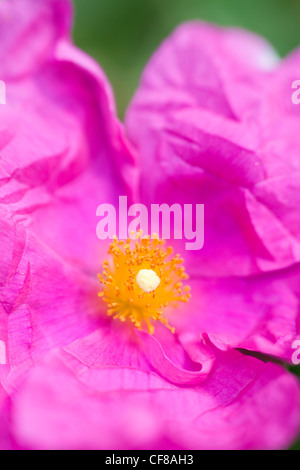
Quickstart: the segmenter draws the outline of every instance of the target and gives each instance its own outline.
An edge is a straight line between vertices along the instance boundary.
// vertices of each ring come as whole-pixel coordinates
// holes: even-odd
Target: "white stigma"
[[[160,279],[158,275],[151,269],[141,269],[138,273],[136,277],[136,281],[139,286],[144,292],[149,293],[153,291],[157,288],[160,283]]]

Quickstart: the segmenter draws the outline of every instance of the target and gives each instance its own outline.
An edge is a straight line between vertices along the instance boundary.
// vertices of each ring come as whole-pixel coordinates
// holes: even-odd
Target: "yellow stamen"
[[[113,259],[111,264],[105,260],[103,264],[103,274],[98,276],[104,290],[98,294],[107,305],[107,314],[122,321],[131,321],[135,327],[141,330],[146,328],[151,335],[154,331],[154,327],[151,321],[158,320],[174,333],[174,328],[170,326],[163,314],[163,309],[169,306],[177,307],[179,302],[187,302],[191,296],[189,286],[183,286],[181,281],[188,278],[182,265],[183,260],[179,255],[173,256],[173,251],[171,247],[164,247],[164,241],[159,239],[156,235],[142,237],[142,230],[132,234],[126,242],[120,241],[115,236],[109,248],[109,253]]]

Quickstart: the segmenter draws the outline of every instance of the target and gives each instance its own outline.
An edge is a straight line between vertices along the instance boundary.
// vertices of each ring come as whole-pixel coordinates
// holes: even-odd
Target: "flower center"
[[[147,329],[151,335],[154,331],[153,321],[160,321],[174,333],[174,328],[169,325],[167,320],[163,315],[164,310],[169,306],[177,308],[180,302],[188,302],[190,295],[190,286],[183,286],[181,281],[188,278],[182,265],[183,260],[178,254],[173,257],[173,248],[164,246],[165,242],[155,235],[142,237],[142,232],[138,231],[135,235],[133,232],[126,242],[115,237],[109,248],[108,252],[111,256],[111,262],[103,261],[103,273],[98,275],[100,282],[103,286],[103,290],[98,294],[108,306],[107,314],[122,321],[131,321],[135,327],[141,330]]]

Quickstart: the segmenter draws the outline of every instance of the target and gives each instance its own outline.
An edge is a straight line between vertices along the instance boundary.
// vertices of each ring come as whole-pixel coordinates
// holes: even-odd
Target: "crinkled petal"
[[[83,273],[58,255],[52,250],[43,244],[27,229],[20,224],[13,223],[1,212],[0,222],[1,242],[1,257],[3,261],[4,268],[1,272],[2,276],[0,287],[1,305],[0,315],[1,323],[0,335],[1,345],[0,377],[7,388],[11,388],[33,362],[50,349],[59,345],[65,345],[99,327],[105,314],[101,313],[101,307],[97,296],[98,288],[98,283],[95,278]]]
[[[196,385],[206,379],[213,366],[215,356],[213,352],[203,339],[199,339],[197,346],[198,355],[193,361],[189,356],[176,336],[172,335],[166,328],[160,328],[156,325],[156,332],[153,336],[135,329],[118,321],[110,321],[107,317],[107,322],[103,321],[101,327],[87,336],[82,338],[65,347],[65,350],[87,366],[97,368],[105,366],[123,367],[146,371],[154,371],[167,381],[176,385],[185,386]]]
[[[113,94],[104,73],[94,61],[73,46],[65,36],[58,36],[51,46],[51,57],[37,65],[34,71],[18,80],[7,80],[7,104],[0,107],[0,136],[1,158],[0,183],[0,203],[11,211],[15,219],[30,228],[42,242],[49,246],[65,259],[86,271],[95,273],[99,268],[99,245],[96,233],[97,218],[96,209],[100,203],[117,203],[119,195],[126,194],[130,199],[134,190],[135,180],[134,159],[124,135],[122,127],[116,116]],[[55,22],[59,2],[46,1],[44,7],[52,12],[45,20]],[[22,30],[22,23],[16,19],[16,28]],[[38,10],[40,2],[30,1]]]
[[[221,348],[232,348],[239,347],[275,356],[288,362],[292,361],[293,343],[300,335],[300,267],[298,263],[293,267],[277,272],[263,274],[249,278],[240,278],[234,277],[226,279],[201,278],[190,280],[192,298],[187,306],[170,313],[169,321],[173,324],[183,346],[190,355],[196,354],[197,350],[196,346],[201,335],[207,334],[213,342]]]
[[[295,54],[280,65],[270,47],[260,38],[245,32],[198,23],[191,23],[180,27],[168,38],[154,55],[143,74],[140,86],[128,110],[126,121],[127,130],[139,153],[141,172],[140,190],[142,203],[181,203],[204,204],[205,210],[204,222],[205,232],[204,247],[199,251],[185,252],[185,258],[201,276],[249,275],[287,267],[300,260],[298,198],[295,193],[300,181],[299,144],[296,128],[299,128],[300,108],[291,104],[292,77],[299,76],[299,54]],[[248,54],[240,54],[247,49]],[[151,179],[147,178],[151,170]]]

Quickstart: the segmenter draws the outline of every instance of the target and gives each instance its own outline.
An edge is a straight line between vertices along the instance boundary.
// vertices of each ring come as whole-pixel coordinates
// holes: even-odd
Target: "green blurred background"
[[[280,55],[284,56],[300,44],[300,0],[148,0],[73,0],[75,5],[75,21],[73,34],[75,43],[93,57],[100,63],[113,87],[119,116],[122,120],[131,97],[138,85],[141,73],[151,55],[177,25],[187,20],[200,19],[227,26],[235,26],[242,27],[257,33],[268,39]],[[290,370],[300,377],[300,366],[294,367]],[[292,448],[300,451],[300,440]]]
[[[138,84],[140,75],[148,59],[166,36],[179,24],[184,21],[194,19],[201,19],[228,26],[240,26],[261,34],[269,40],[281,55],[284,55],[300,44],[300,0],[162,0],[74,0],[75,8],[75,16],[74,39],[76,44],[90,54],[102,65],[114,89],[119,115],[122,119],[126,108]]]

